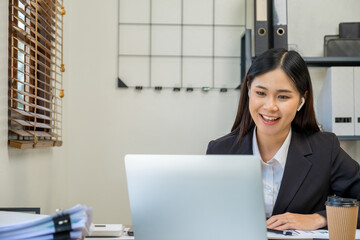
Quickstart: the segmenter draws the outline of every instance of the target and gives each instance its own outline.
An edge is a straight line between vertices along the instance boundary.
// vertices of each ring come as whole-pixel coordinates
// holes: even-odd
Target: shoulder
[[[333,145],[339,142],[337,137],[334,133],[328,132],[323,132],[319,131],[311,134],[307,134],[300,132],[294,132],[294,137],[296,140],[297,141],[308,141],[311,146],[318,145],[326,145],[328,146]]]
[[[238,135],[237,135],[233,133],[230,133],[226,135],[215,140],[210,141],[208,145],[207,152],[205,153],[210,154],[226,154],[230,153],[231,149],[238,139]]]
[[[314,133],[308,134],[304,132],[297,131],[293,131],[293,132],[289,148],[289,152],[291,152],[305,156],[313,156],[310,158],[325,159],[330,159],[340,151],[340,144],[335,134],[327,132],[321,132],[319,131]]]
[[[307,153],[311,153],[314,158],[318,159],[317,161],[323,160],[334,161],[337,157],[341,157],[347,155],[342,149],[339,141],[337,137],[334,133],[328,132],[323,132],[319,131],[312,134],[307,135],[302,133],[296,133],[297,137],[293,143],[303,145],[304,149],[308,149]]]
[[[337,137],[334,133],[328,132],[323,132],[319,131],[317,132],[307,136],[308,140],[313,143],[326,144],[334,144],[334,142],[338,142],[338,138]]]

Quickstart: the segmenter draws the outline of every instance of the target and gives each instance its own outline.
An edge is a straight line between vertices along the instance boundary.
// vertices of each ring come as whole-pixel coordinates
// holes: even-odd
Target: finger
[[[283,225],[283,224],[280,223],[280,222],[276,222],[268,226],[267,227],[267,228],[276,229],[277,229]]]
[[[267,225],[268,228],[274,228],[274,229],[287,223],[287,221],[283,218],[278,218],[280,219],[276,219],[276,221],[272,223]]]
[[[267,227],[274,225],[278,220],[277,218],[272,218],[274,219],[269,219],[266,223]]]
[[[285,220],[286,222],[284,224],[280,225],[274,229],[278,230],[282,230],[295,229],[294,225],[295,226],[296,225],[295,222],[288,221],[290,220],[286,217],[285,216]]]
[[[267,225],[269,225],[275,222],[276,220],[277,222],[277,218],[276,217],[273,217],[269,218],[266,222]]]
[[[275,222],[284,217],[284,214],[278,214],[280,215],[275,215],[269,218],[266,222],[267,224],[271,224]]]
[[[277,230],[286,230],[293,229],[290,223],[285,223],[287,224],[284,224],[275,228]]]

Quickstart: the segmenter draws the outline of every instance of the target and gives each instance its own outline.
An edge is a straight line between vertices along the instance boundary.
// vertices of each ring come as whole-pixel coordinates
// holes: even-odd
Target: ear
[[[305,98],[303,96],[301,99],[301,103],[299,107],[298,106],[297,111],[300,111],[303,106],[305,102]]]
[[[306,90],[303,96],[306,100],[308,95],[308,90]]]

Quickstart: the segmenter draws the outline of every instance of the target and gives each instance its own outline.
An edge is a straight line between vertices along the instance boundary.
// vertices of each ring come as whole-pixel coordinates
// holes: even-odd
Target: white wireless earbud
[[[248,95],[250,98],[250,90],[248,90]]]
[[[305,102],[305,98],[303,97],[302,96],[301,101],[302,101],[300,105],[297,109],[297,111],[300,111],[303,106]]]

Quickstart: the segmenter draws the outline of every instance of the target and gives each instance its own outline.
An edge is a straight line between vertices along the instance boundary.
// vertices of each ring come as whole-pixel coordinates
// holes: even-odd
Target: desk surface
[[[99,237],[92,236],[94,237],[89,236],[85,237],[85,240],[133,240],[135,239],[134,236],[130,236],[125,235],[118,237],[103,237],[97,236]]]
[[[268,232],[267,235],[268,239],[298,239],[296,240],[303,239],[308,239],[306,240],[313,239],[329,239],[329,235],[327,230],[306,231],[304,231],[292,230],[293,234],[292,236],[287,236],[279,234]],[[360,229],[357,229],[356,232],[356,240],[360,240]]]
[[[296,231],[293,236],[287,236],[268,232],[267,234],[267,238],[273,240],[290,240],[294,239],[301,240],[306,240],[313,239],[311,240],[329,239],[328,234],[326,230],[319,230],[317,231]],[[116,237],[85,237],[85,240],[135,240],[135,238],[136,237],[124,235],[126,236]],[[360,229],[356,229],[356,240],[360,240]]]

